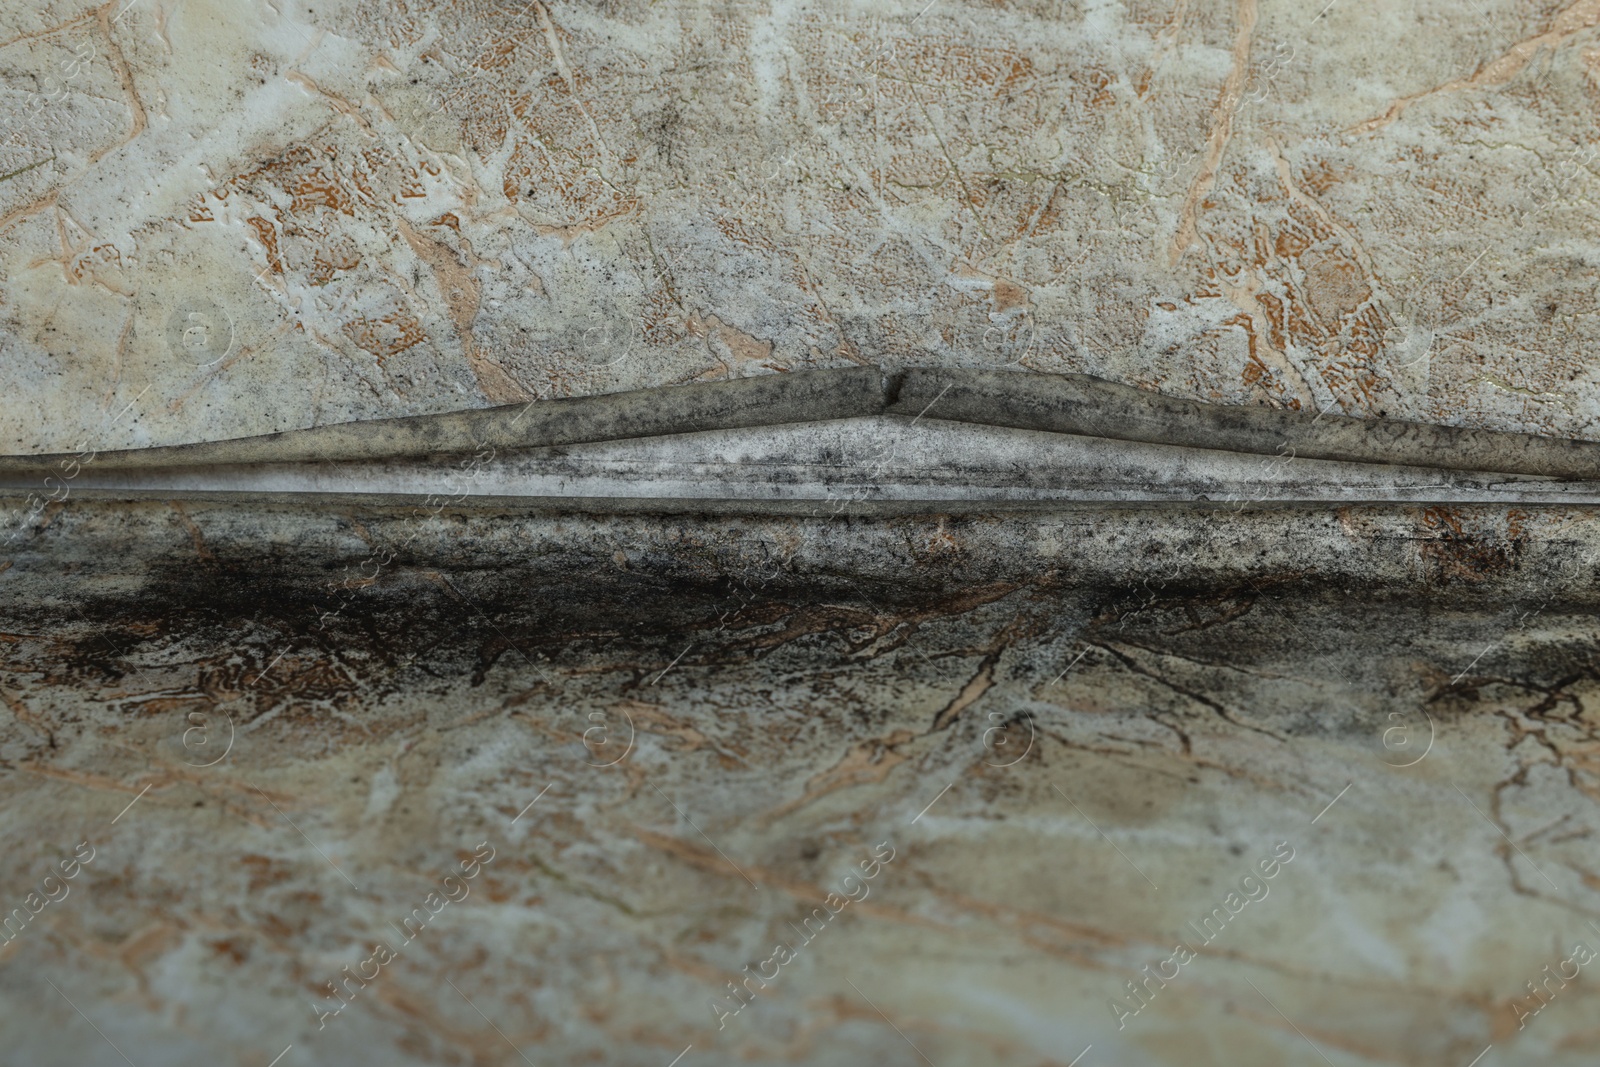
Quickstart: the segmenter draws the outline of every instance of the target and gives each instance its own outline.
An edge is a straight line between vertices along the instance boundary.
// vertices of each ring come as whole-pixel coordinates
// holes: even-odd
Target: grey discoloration
[[[101,454],[95,462],[98,471],[318,461],[347,462],[468,453],[488,447],[509,450],[855,418],[887,412],[898,416],[1213,450],[1284,457],[1586,480],[1600,476],[1600,443],[1453,427],[1184,400],[1083,375],[957,370],[883,372],[871,367],[802,372],[407,418],[343,424],[244,439]],[[63,456],[0,458],[0,478],[50,472]]]
[[[296,498],[313,507],[343,500],[452,502],[490,508],[522,501],[548,501],[569,508],[738,512],[757,506],[792,514],[870,514],[951,511],[973,514],[996,508],[1116,507],[1209,502],[1239,508],[1311,502],[1368,502],[1600,504],[1600,483],[1274,456],[887,415],[709,431],[457,456],[193,467],[105,468],[89,463],[69,485],[72,495],[108,498]],[[17,489],[38,491],[40,482],[18,479]]]
[[[334,461],[471,453],[485,447],[506,450],[876,414],[884,408],[881,373],[871,368],[847,368],[802,374],[784,374],[588,397],[558,399],[441,414],[340,424],[234,440],[102,453],[94,462],[100,468],[188,467],[229,464]],[[0,474],[49,472],[64,456],[0,457]]]
[[[1290,457],[1484,471],[1587,480],[1600,475],[1600,443],[1380,419],[1366,419],[1242,405],[1217,405],[1171,397],[1084,375],[1042,375],[987,371],[907,370],[890,412],[1037,430]]]
[[[512,507],[419,514],[416,508],[70,502],[43,533],[0,557],[0,775],[11,796],[0,839],[20,871],[37,871],[87,834],[103,853],[70,897],[5,949],[12,974],[49,976],[139,1061],[203,1067],[223,1049],[263,1063],[293,1040],[299,1063],[437,1065],[462,1046],[484,1063],[515,1061],[473,1012],[444,996],[451,980],[535,1062],[665,1063],[691,1040],[700,1063],[912,1063],[903,1043],[851,990],[856,984],[940,1067],[1059,1063],[1063,1027],[1153,1064],[1205,1024],[1219,1051],[1195,1063],[1281,1064],[1294,1035],[1265,1009],[1230,1012],[1247,977],[1351,1064],[1466,1064],[1509,1013],[1502,1001],[1547,961],[1553,936],[1587,938],[1595,816],[1596,585],[1600,522],[1589,509],[1290,508],[1239,515],[1182,508],[959,518],[600,516]],[[751,1013],[721,1032],[706,1006],[881,840],[897,858]],[[471,894],[322,1031],[309,1004],[333,1003],[322,984],[369,949],[477,841],[498,851]],[[1124,1031],[1106,1008],[1281,840],[1299,854],[1287,873]],[[112,1063],[98,1036],[22,983],[8,1030],[26,1064]],[[167,1007],[195,1003],[228,1028],[210,1044],[173,1032]],[[1394,769],[1435,731],[1439,749],[1413,770]],[[1424,966],[1441,942],[1461,953],[1450,971]],[[969,1010],[973,988],[1004,998],[1005,1011]],[[1439,926],[1466,896],[1483,919]],[[76,993],[127,990],[127,1011]],[[1455,782],[1498,822],[1489,826],[1451,786]]]

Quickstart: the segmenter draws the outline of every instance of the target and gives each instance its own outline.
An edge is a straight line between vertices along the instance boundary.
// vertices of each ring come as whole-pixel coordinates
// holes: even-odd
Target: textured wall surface
[[[1579,435],[1595,434],[1594,373],[1581,347],[1595,315],[1593,114],[1600,97],[1600,2],[1422,0],[1406,5],[1150,2],[724,4],[242,0],[124,0],[99,7],[60,0],[0,12],[5,138],[0,158],[0,452],[202,440],[362,418],[865,361],[1081,370],[1191,396]]]
[[[702,1063],[1054,1064],[1142,1064],[1419,1064],[1463,1067],[1492,1042],[1498,1063],[1586,1064],[1596,1056],[1591,975],[1558,984],[1575,942],[1600,947],[1596,818],[1596,591],[1600,536],[1591,513],[1483,508],[1107,512],[985,518],[717,520],[351,508],[334,517],[254,506],[71,503],[5,574],[3,670],[8,909],[83,840],[97,851],[71,888],[0,950],[10,1063],[120,1063],[67,998],[136,1063],[264,1065],[292,1044],[284,1063],[498,1064],[545,1063]],[[418,929],[397,927],[483,841],[494,851],[467,894]],[[342,1009],[330,990],[381,944],[397,953]],[[727,983],[778,972],[735,1017]],[[884,841],[895,857],[865,883],[844,881]],[[801,934],[806,916],[862,886],[837,915]],[[1125,983],[1166,973],[1140,1007]]]
[[[848,505],[804,515],[588,514],[543,505],[94,499],[48,484],[29,498],[5,489],[0,613],[0,1065],[176,1065],[925,1064],[929,1067],[1593,1064],[1600,909],[1596,510],[1571,504],[1066,507],[1023,514],[886,516]],[[632,0],[0,0],[0,454],[199,442],[358,420],[850,365],[1077,371],[1199,399],[1597,438],[1595,124],[1600,97],[1600,0],[1188,0],[711,4]],[[1114,452],[1121,480],[1193,487],[1258,461],[1060,440],[1032,451],[1019,430],[980,442],[1006,485],[1085,476]],[[859,497],[865,437],[833,426],[806,440],[763,432],[721,442]],[[645,480],[652,462],[719,467],[705,440],[579,448],[573,462]],[[973,441],[930,423],[902,433],[921,470],[958,484]],[[560,480],[562,459],[505,459]]]

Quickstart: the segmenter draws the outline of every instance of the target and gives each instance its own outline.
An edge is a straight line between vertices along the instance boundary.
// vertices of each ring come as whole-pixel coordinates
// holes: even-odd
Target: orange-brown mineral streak
[[[1544,32],[1519,41],[1498,57],[1482,65],[1469,77],[1456,79],[1411,95],[1396,99],[1384,112],[1349,129],[1353,133],[1371,133],[1397,120],[1410,105],[1429,96],[1467,89],[1497,87],[1505,84],[1523,71],[1541,49],[1555,50],[1574,35],[1600,24],[1600,0],[1579,0],[1557,13]]]
[[[1233,117],[1248,78],[1251,41],[1257,18],[1257,0],[1236,0],[1237,27],[1232,53],[1232,65],[1213,110],[1211,127],[1204,161],[1187,194],[1180,210],[1179,226],[1169,252],[1170,261],[1174,266],[1197,235],[1198,214],[1203,200],[1213,186],[1221,160],[1231,134]]]

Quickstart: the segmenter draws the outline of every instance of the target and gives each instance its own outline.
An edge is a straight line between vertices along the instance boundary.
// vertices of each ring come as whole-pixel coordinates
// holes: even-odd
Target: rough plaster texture
[[[1185,396],[1579,436],[1595,430],[1594,372],[1581,347],[1595,316],[1591,145],[1600,4],[1492,0],[1384,6],[1274,2],[719,4],[250,0],[14,3],[0,15],[6,137],[0,158],[0,452],[176,443],[368,418],[856,362],[1080,370]],[[136,396],[131,418],[108,421]]]

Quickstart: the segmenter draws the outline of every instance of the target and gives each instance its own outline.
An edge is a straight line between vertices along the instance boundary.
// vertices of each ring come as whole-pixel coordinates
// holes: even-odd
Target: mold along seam
[[[507,450],[886,415],[1246,453],[1536,476],[1565,480],[1600,480],[1600,442],[1186,400],[1085,375],[963,369],[889,370],[861,367],[812,370],[463,411],[329,425],[240,439],[98,453],[96,467],[104,470],[406,458],[469,453],[486,447]],[[71,455],[0,456],[0,479],[50,473]]]

